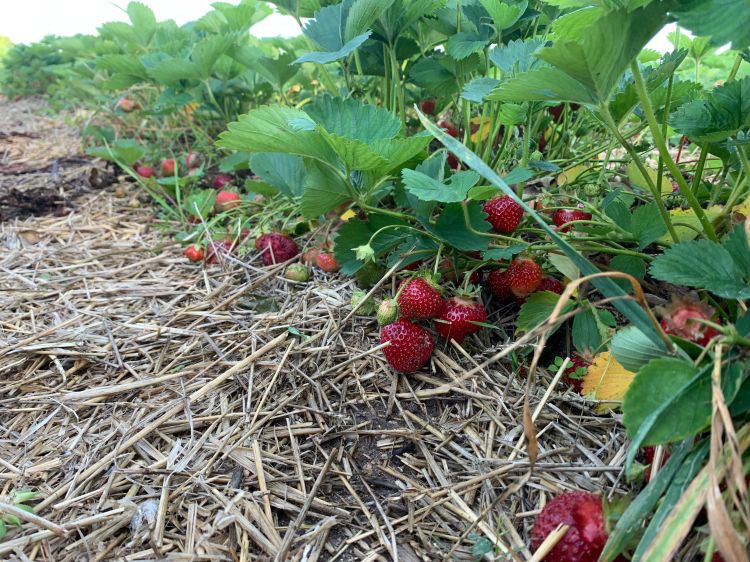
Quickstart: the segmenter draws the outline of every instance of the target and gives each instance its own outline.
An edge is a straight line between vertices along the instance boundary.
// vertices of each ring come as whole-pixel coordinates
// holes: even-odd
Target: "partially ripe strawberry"
[[[232,176],[225,174],[217,174],[212,181],[212,187],[219,190],[223,188],[228,184],[232,184],[234,179]]]
[[[579,393],[582,391],[583,383],[583,377],[589,365],[588,362],[578,355],[573,354],[570,360],[570,365],[565,370],[563,376],[563,380],[570,385]]]
[[[137,105],[133,100],[126,96],[119,99],[116,105],[116,107],[124,112],[128,113],[136,109]]]
[[[564,536],[544,558],[545,562],[597,562],[607,540],[607,534],[600,496],[585,492],[566,492],[556,497],[546,504],[536,519],[531,534],[531,542],[532,550],[536,550],[553,531],[562,523],[570,527]]]
[[[284,262],[297,256],[299,252],[298,246],[293,239],[286,235],[279,233],[272,232],[260,236],[256,241],[255,248],[262,251],[262,263],[266,266],[276,263]]]
[[[146,178],[154,177],[156,174],[155,170],[152,166],[144,165],[136,165],[135,168],[136,173],[140,176]]]
[[[203,260],[204,256],[204,252],[203,248],[197,245],[193,244],[186,247],[183,253],[188,259],[193,262],[197,262]]]
[[[442,337],[449,341],[453,339],[458,343],[462,343],[466,336],[480,330],[483,327],[473,322],[487,322],[487,315],[485,309],[481,302],[476,301],[469,298],[459,297],[452,297],[446,301],[444,310],[435,323],[435,329]]]
[[[506,270],[494,269],[489,272],[484,283],[493,296],[501,301],[507,301],[512,300],[514,296],[510,287],[508,275]]]
[[[382,327],[380,333],[380,343],[390,342],[390,346],[384,347],[383,352],[389,364],[397,371],[403,373],[415,372],[428,362],[434,347],[434,341],[429,331],[422,327],[413,323],[409,320],[403,318]]]
[[[413,277],[415,278],[405,280],[399,285],[398,303],[401,315],[406,318],[413,319],[428,319],[437,317],[443,310],[444,304],[440,288],[434,281],[425,277]]]
[[[420,102],[420,107],[422,112],[428,115],[434,115],[436,107],[436,103],[435,99],[427,99]]]
[[[561,281],[551,276],[544,276],[541,281],[536,291],[537,292],[547,291],[562,295],[565,287]]]
[[[303,263],[311,266],[317,264],[317,257],[320,252],[319,248],[311,248],[303,253],[301,259]]]
[[[300,264],[290,264],[285,271],[285,277],[290,280],[300,282],[306,282],[309,278],[309,271],[306,265]]]
[[[447,134],[455,138],[459,137],[459,132],[455,125],[449,121],[445,120],[440,120],[437,122],[437,126],[444,130]]]
[[[501,195],[485,202],[483,209],[488,216],[486,220],[490,223],[495,231],[507,234],[512,233],[519,225],[523,217],[523,209],[509,195]]]
[[[701,324],[695,320],[711,320],[714,314],[713,308],[701,302],[684,298],[682,299],[674,299],[670,305],[660,310],[662,314],[661,325],[665,332],[693,342],[704,347],[713,338],[721,333],[715,328]]]
[[[185,157],[185,162],[188,169],[191,170],[199,167],[201,162],[201,158],[199,154],[194,152],[188,152]]]
[[[322,270],[326,272],[335,272],[339,270],[339,265],[334,256],[334,254],[327,252],[320,252],[316,257],[316,262],[318,267]]]
[[[175,170],[175,160],[170,158],[168,159],[163,159],[161,163],[161,174],[166,177],[170,176],[174,176]]]
[[[398,317],[399,311],[398,305],[395,299],[388,298],[383,300],[378,307],[376,314],[377,321],[380,326],[384,326],[396,321]]]
[[[591,220],[592,215],[589,213],[579,209],[557,209],[553,215],[553,222],[561,232],[566,232],[576,225],[563,226],[572,221],[587,220]]]
[[[219,191],[216,196],[215,207],[216,212],[222,212],[227,211],[240,205],[240,196],[238,193],[230,191]]]
[[[206,263],[211,264],[217,264],[220,260],[219,256],[223,257],[231,253],[235,246],[233,240],[225,239],[209,243],[206,254]]]
[[[507,270],[508,282],[510,289],[514,296],[522,298],[527,296],[537,290],[541,282],[543,273],[538,264],[532,260],[527,258],[517,258],[512,261]]]

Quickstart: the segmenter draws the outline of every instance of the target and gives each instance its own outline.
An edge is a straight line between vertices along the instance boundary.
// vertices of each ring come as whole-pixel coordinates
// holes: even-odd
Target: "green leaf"
[[[158,25],[155,17],[151,9],[141,2],[130,2],[127,7],[127,12],[133,28],[134,33],[143,46],[148,44],[156,31]]]
[[[525,251],[529,247],[525,244],[518,244],[502,248],[493,247],[482,253],[483,260],[494,260],[498,261],[509,260],[514,256]]]
[[[87,154],[110,161],[116,162],[126,166],[131,167],[145,154],[145,150],[135,141],[131,139],[119,139],[109,146],[92,147],[87,150]]]
[[[595,104],[597,100],[582,84],[558,69],[546,67],[530,71],[519,75],[507,81],[502,83],[485,98],[491,100],[522,102],[527,101],[561,101],[585,104]]]
[[[683,462],[690,452],[692,447],[692,439],[677,446],[669,458],[656,475],[636,497],[617,521],[617,524],[608,538],[606,545],[599,558],[600,562],[610,562],[627,549],[641,530],[644,522],[651,513],[664,492],[669,486],[673,478],[682,467]]]
[[[660,238],[667,230],[665,224],[661,219],[657,204],[652,202],[638,207],[634,210],[631,219],[631,223],[630,230],[637,240],[639,249],[644,249],[652,243]]]
[[[344,31],[344,40],[348,41],[362,34],[368,30],[378,18],[382,12],[386,10],[393,4],[394,0],[356,0],[351,6],[346,18],[346,23]]]
[[[586,89],[590,97],[601,102],[606,101],[623,73],[640,51],[648,42],[667,22],[667,9],[659,2],[654,2],[631,12],[626,7],[612,11],[598,19],[582,33],[578,40],[560,39],[551,46],[540,50],[538,57],[559,69]]]
[[[5,522],[0,517],[0,541],[4,538],[7,533],[7,528]]]
[[[324,128],[319,129],[322,136],[328,143],[341,160],[347,170],[381,170],[385,168],[388,163],[386,159],[379,155],[369,146],[363,142],[327,132]]]
[[[144,78],[146,75],[146,68],[137,57],[131,55],[119,54],[112,54],[99,57],[96,61],[97,68],[113,73],[132,75],[133,77]]]
[[[479,0],[482,5],[492,18],[494,26],[497,31],[502,31],[515,25],[526,10],[529,3],[525,0],[511,4],[504,2],[498,2],[495,0]]]
[[[468,229],[461,204],[456,203],[446,205],[434,225],[424,225],[426,229],[444,241],[449,245],[461,251],[479,251],[488,249],[490,238],[476,234]],[[469,222],[473,230],[480,232],[488,232],[492,226],[485,220],[487,216],[478,202],[470,202],[466,204],[468,210]]]
[[[675,284],[708,290],[720,297],[738,299],[750,298],[750,286],[727,249],[714,242],[707,240],[684,241],[668,249],[654,260],[651,266],[651,275],[660,280]]]
[[[305,113],[315,122],[319,124],[327,131],[346,138],[358,140],[367,143],[380,139],[394,138],[399,132],[401,125],[398,117],[388,110],[350,98],[346,99],[324,95],[305,107]]]
[[[705,99],[697,100],[685,104],[680,107],[671,119],[671,124],[676,131],[700,142],[715,142],[724,140],[740,130],[750,126],[750,75],[740,80],[727,82],[711,91]]]
[[[388,161],[388,168],[380,171],[384,173],[389,172],[418,156],[428,145],[431,139],[428,135],[418,134],[406,138],[384,139],[375,140],[368,145]]]
[[[733,49],[738,50],[750,45],[750,5],[747,0],[690,0],[681,4],[678,8],[672,11],[672,15],[676,16],[679,25],[689,30],[695,35],[707,37],[711,37],[713,45],[718,47],[731,42]]]
[[[445,56],[439,55],[434,55],[431,57],[422,57],[410,67],[408,74],[412,81],[417,85],[431,92],[439,93],[444,96],[451,94],[458,90],[457,78],[455,73],[455,69],[451,67],[451,59]]]
[[[483,102],[485,97],[496,87],[500,84],[500,81],[496,79],[487,77],[479,77],[473,79],[465,85],[461,93],[461,97],[466,100],[478,103]]]
[[[315,128],[315,124],[304,111],[278,106],[268,106],[252,110],[245,115],[240,116],[239,121],[227,124],[228,130],[220,134],[217,145],[221,147],[248,152],[282,152],[310,157],[325,162],[335,162],[336,156],[328,144]]]
[[[205,219],[209,216],[214,206],[216,199],[216,189],[204,189],[194,190],[190,192],[185,201],[185,207],[188,213],[194,216],[199,216]]]
[[[214,67],[218,60],[222,55],[227,54],[234,41],[234,37],[230,35],[217,35],[202,39],[195,44],[191,57],[196,71],[196,76],[200,79],[206,79],[210,77]]]
[[[427,175],[415,170],[402,169],[402,177],[405,188],[412,194],[422,200],[448,203],[463,201],[467,196],[468,191],[479,181],[479,175],[472,171],[459,172],[451,176],[446,183],[435,180]]]
[[[147,69],[147,75],[158,83],[170,86],[181,87],[182,80],[194,81],[199,79],[199,72],[195,64],[190,61],[183,59],[170,57],[161,61],[152,67]]]
[[[594,353],[602,345],[602,339],[594,312],[589,308],[583,312],[577,313],[573,320],[572,331],[572,341],[575,348],[582,354]]]
[[[300,205],[300,211],[306,218],[317,218],[339,205],[350,200],[351,196],[343,179],[329,167],[314,161],[308,164],[307,177]]]
[[[611,351],[617,361],[626,369],[633,372],[637,372],[641,367],[653,359],[663,358],[664,354],[664,350],[662,345],[647,336],[635,326],[628,326],[615,333],[610,344]]]
[[[552,32],[557,36],[569,39],[580,39],[586,30],[600,18],[606,12],[600,7],[588,6],[581,9],[575,10],[562,15],[553,21],[551,27]]]
[[[452,57],[457,60],[463,60],[467,58],[472,54],[481,51],[485,46],[487,41],[478,34],[474,32],[460,32],[450,37],[446,45],[446,52]]]
[[[610,262],[610,269],[629,274],[639,280],[644,280],[646,272],[646,262],[642,259],[634,256],[618,255],[612,258]],[[632,292],[632,286],[630,282],[624,279],[614,279],[625,291]]]
[[[528,296],[522,305],[520,311],[516,324],[518,331],[529,332],[541,324],[548,320],[559,300],[560,295],[547,291],[533,293]],[[572,302],[568,302],[563,309],[563,313],[570,311],[574,305]],[[550,335],[556,331],[562,324],[558,324],[550,333]]]
[[[504,45],[493,48],[490,53],[490,61],[501,70],[506,77],[511,77],[521,73],[527,72],[536,68],[547,66],[548,65],[533,55],[546,43],[542,38],[532,38],[524,40],[513,40]]]
[[[366,264],[356,259],[355,248],[368,244],[372,235],[387,226],[392,226],[396,225],[408,227],[408,223],[395,218],[377,213],[371,213],[365,221],[355,217],[346,222],[339,228],[334,243],[335,258],[341,267],[341,272],[347,275],[352,275],[362,268]],[[403,242],[406,236],[411,236],[412,230],[387,229],[380,235],[376,236],[371,245],[375,251],[376,258],[380,257]]]
[[[294,155],[281,153],[255,153],[250,160],[250,164],[254,173],[259,176],[267,183],[277,188],[279,192],[288,197],[295,198],[303,194],[307,174],[302,157]]]
[[[233,172],[241,170],[247,170],[250,166],[249,162],[252,155],[251,153],[239,151],[226,156],[219,161],[219,171],[223,173]]]
[[[750,248],[748,244],[748,238],[743,223],[738,223],[727,236],[723,242],[723,246],[731,256],[738,268],[746,277],[750,277]]]

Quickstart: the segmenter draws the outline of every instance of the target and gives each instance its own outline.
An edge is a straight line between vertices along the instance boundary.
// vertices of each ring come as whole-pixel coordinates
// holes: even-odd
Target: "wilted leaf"
[[[629,386],[635,377],[635,373],[629,371],[622,366],[610,352],[604,352],[597,355],[592,363],[588,368],[586,374],[583,379],[582,394],[592,396],[597,400],[621,402]]]

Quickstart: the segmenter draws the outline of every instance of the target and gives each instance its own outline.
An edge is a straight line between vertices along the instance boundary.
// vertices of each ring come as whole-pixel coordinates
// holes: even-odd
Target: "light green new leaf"
[[[495,0],[479,0],[482,5],[492,18],[495,29],[501,31],[509,28],[517,22],[526,10],[529,3],[525,0],[515,3],[510,4],[505,2],[498,2]]]

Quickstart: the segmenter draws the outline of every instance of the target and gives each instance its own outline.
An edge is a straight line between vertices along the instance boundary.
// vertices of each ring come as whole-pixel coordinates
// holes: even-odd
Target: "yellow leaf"
[[[736,205],[732,208],[732,212],[741,214],[746,217],[750,216],[750,196],[742,202]]]
[[[570,183],[574,182],[580,175],[590,169],[587,165],[580,165],[574,166],[564,171],[557,176],[557,184],[560,186]]]
[[[626,170],[628,178],[636,186],[646,191],[649,191],[647,181],[635,163],[632,160],[628,165]],[[673,189],[671,181],[667,176],[662,176],[661,195],[668,195],[672,193]],[[649,167],[646,167],[647,174],[655,185],[657,185],[658,176],[657,171]]]
[[[471,119],[471,124],[478,126],[476,131],[470,136],[471,140],[476,143],[481,133],[481,140],[484,141],[488,138],[490,132],[491,122],[489,118],[485,119],[483,124],[480,127],[481,119],[480,117],[475,117]]]
[[[341,216],[341,220],[345,222],[354,217],[357,215],[356,212],[351,209],[346,210]]]
[[[692,209],[678,209],[669,210],[669,214],[676,231],[681,241],[691,240],[695,239],[702,230],[701,223],[695,214]],[[705,209],[705,213],[708,219],[712,221],[718,217],[722,211],[722,207],[718,205],[714,205]],[[667,233],[660,238],[659,241],[672,241],[671,236]]]
[[[604,352],[597,355],[588,368],[582,384],[582,395],[587,396],[593,396],[596,400],[613,401],[620,402],[636,374],[627,370],[608,352]]]

